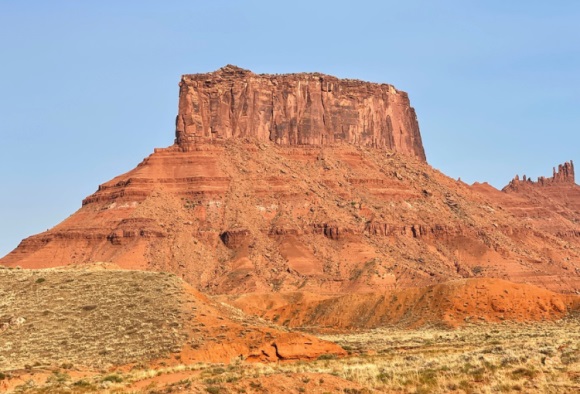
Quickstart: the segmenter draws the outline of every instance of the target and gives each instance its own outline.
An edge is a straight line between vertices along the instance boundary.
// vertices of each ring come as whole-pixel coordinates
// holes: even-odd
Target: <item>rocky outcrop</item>
[[[570,161],[558,166],[558,171],[556,171],[556,168],[553,168],[553,176],[550,180],[554,183],[570,183],[574,184],[575,182],[574,166],[573,161]]]
[[[223,232],[220,234],[220,238],[227,247],[231,249],[235,249],[240,247],[250,242],[251,238],[250,232],[246,229],[232,229]]]
[[[310,360],[315,360],[322,356],[339,357],[347,356],[347,352],[339,346],[335,344],[321,340],[311,335],[290,332],[285,334],[278,335],[275,341],[258,349],[246,358],[247,361],[258,362],[272,362],[287,361]]]
[[[189,150],[201,142],[213,142],[233,138],[243,138],[274,142],[281,145],[304,145],[327,146],[342,142],[363,146],[387,149],[426,160],[416,115],[405,92],[399,91],[391,85],[371,83],[356,80],[342,79],[318,73],[306,73],[279,75],[255,74],[251,71],[228,65],[214,72],[203,74],[184,75],[180,83],[179,108],[176,123],[176,144],[183,150]]]
[[[220,143],[200,143],[191,150],[184,151],[175,146],[169,149],[158,149],[134,169],[107,182],[85,200],[79,210],[53,229],[26,239],[12,253],[0,260],[2,265],[38,268],[99,261],[113,262],[121,267],[173,272],[199,289],[212,293],[238,293],[257,291],[357,292],[423,286],[463,277],[490,276],[531,283],[556,291],[576,292],[580,285],[578,213],[580,209],[580,192],[577,185],[555,182],[552,187],[526,187],[530,193],[503,193],[490,187],[470,187],[444,176],[425,163],[400,154],[386,156],[383,150],[344,144],[332,147],[290,147],[269,142],[246,142],[230,139]],[[562,167],[559,173],[571,174],[572,165]]]
[[[575,185],[575,180],[574,165],[572,160],[559,165],[557,170],[553,167],[553,176],[549,177],[539,176],[536,182],[533,181],[524,174],[521,180],[517,174],[503,190],[506,191],[514,191],[523,185],[533,185],[544,186],[566,184]]]
[[[578,213],[580,209],[580,187],[575,183],[574,164],[571,160],[553,169],[553,177],[539,177],[535,182],[524,175],[521,180],[517,175],[502,191],[505,197],[500,198],[505,201],[502,205],[515,215],[527,221],[528,225],[536,229],[546,230],[560,238],[576,237],[580,233]]]
[[[431,226],[413,224],[413,225],[402,226],[383,222],[370,221],[365,224],[364,232],[370,236],[405,236],[415,238],[431,238],[435,239],[440,238],[444,238],[452,236],[464,235],[467,231],[462,226],[454,227],[437,224],[429,225]]]

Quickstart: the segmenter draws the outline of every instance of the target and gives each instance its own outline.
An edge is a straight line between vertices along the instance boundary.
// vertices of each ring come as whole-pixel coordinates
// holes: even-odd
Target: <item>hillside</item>
[[[12,269],[0,269],[0,370],[4,372],[32,367],[43,369],[67,365],[77,368],[108,368],[139,363],[143,365],[172,365],[197,362],[229,362],[234,359],[252,361],[305,360],[314,359],[323,354],[344,355],[340,347],[307,335],[284,331],[211,300],[192,289],[181,280],[171,274],[121,270],[101,265],[92,265],[81,269],[16,270]]]
[[[577,211],[543,208],[531,220],[522,219],[523,206],[531,206],[527,195],[501,192],[489,187],[469,186],[445,176],[424,163],[399,155],[387,155],[381,150],[343,145],[331,148],[286,148],[270,144],[246,143],[233,140],[220,145],[202,145],[195,151],[158,150],[134,170],[101,186],[95,194],[87,198],[79,211],[49,231],[27,239],[13,252],[0,261],[5,265],[35,268],[100,261],[114,262],[122,267],[174,272],[199,289],[213,293],[299,290],[337,292],[376,290],[429,285],[454,279],[474,277],[494,277],[538,285],[554,291],[575,292],[578,288],[578,225],[568,217],[575,217]],[[554,198],[546,195],[543,200],[533,199],[547,207]],[[567,194],[578,195],[578,186],[572,183]]]

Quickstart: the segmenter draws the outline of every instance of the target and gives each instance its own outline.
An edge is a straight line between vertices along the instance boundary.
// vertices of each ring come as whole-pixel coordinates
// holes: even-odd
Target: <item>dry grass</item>
[[[290,392],[332,392],[355,393],[380,392],[413,393],[492,393],[511,392],[534,393],[580,393],[580,321],[577,317],[555,322],[524,324],[471,325],[457,330],[432,329],[410,330],[384,329],[321,337],[342,345],[350,354],[347,358],[320,357],[318,361],[274,364],[252,364],[234,360],[229,364],[197,364],[152,368],[146,361],[164,356],[181,347],[187,336],[183,330],[182,283],[177,277],[166,274],[116,270],[113,275],[109,270],[47,270],[39,271],[0,269],[0,392],[10,383],[10,389],[18,393],[55,393],[120,392],[172,393],[189,392],[213,393]],[[139,362],[131,370],[111,366]],[[285,384],[273,390],[268,386],[282,380]]]
[[[386,329],[357,334],[328,336],[324,338],[338,343],[354,354],[350,359],[328,362],[329,372],[380,390],[415,393],[457,392],[476,393],[499,392],[534,392],[543,393],[578,392],[580,388],[580,323],[576,318],[551,323],[484,325],[472,326],[452,331],[438,330],[395,331]]]
[[[570,319],[554,323],[485,325],[468,327],[456,330],[418,330],[410,331],[383,329],[351,334],[323,336],[340,344],[352,354],[348,358],[338,359],[322,357],[318,361],[275,364],[248,364],[237,361],[230,364],[198,364],[156,369],[136,368],[130,371],[98,374],[79,380],[63,377],[58,370],[43,384],[32,386],[20,385],[18,392],[37,393],[66,391],[73,392],[103,391],[163,393],[190,392],[231,393],[270,392],[263,382],[269,377],[294,377],[295,384],[285,392],[308,392],[330,378],[343,378],[345,383],[353,382],[361,389],[345,388],[325,392],[364,393],[377,392],[416,393],[497,393],[510,392],[533,393],[577,393],[580,389],[580,324],[578,320]],[[177,381],[164,381],[163,376],[180,375]],[[150,382],[144,388],[134,389],[135,382]]]
[[[179,297],[182,291],[181,281],[172,275],[164,274],[119,270],[112,274],[108,271],[90,270],[36,270],[0,269],[0,371],[59,365],[91,367],[99,368],[153,359],[180,348],[183,338],[179,305]]]

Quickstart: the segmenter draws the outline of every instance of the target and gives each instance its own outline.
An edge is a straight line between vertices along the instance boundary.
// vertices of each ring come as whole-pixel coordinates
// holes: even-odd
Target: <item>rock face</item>
[[[318,73],[309,73],[278,75],[260,75],[229,65],[211,73],[184,75],[180,84],[179,107],[176,123],[176,144],[183,150],[191,150],[196,144],[233,138],[247,138],[262,141],[271,141],[281,145],[298,146],[303,145],[326,146],[342,142],[357,145],[391,150],[426,160],[416,115],[405,92],[398,91],[391,85],[342,79]]]

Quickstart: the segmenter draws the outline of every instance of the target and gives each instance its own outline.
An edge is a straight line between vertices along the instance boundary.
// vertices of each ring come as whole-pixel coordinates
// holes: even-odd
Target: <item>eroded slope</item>
[[[491,277],[534,284],[554,291],[575,292],[580,288],[580,238],[574,210],[552,210],[549,216],[535,215],[533,221],[523,219],[516,208],[529,203],[526,196],[504,193],[484,185],[472,187],[447,177],[421,161],[377,149],[343,145],[326,148],[313,147],[291,148],[271,144],[229,140],[222,144],[201,144],[195,150],[184,152],[175,148],[158,150],[133,170],[100,186],[97,192],[86,198],[81,209],[53,229],[24,240],[18,248],[0,261],[3,265],[35,268],[100,261],[115,262],[121,267],[173,272],[197,288],[212,293],[234,293],[306,290],[313,292],[353,292],[423,286],[460,278]],[[567,194],[580,195],[579,187],[572,183]]]
[[[356,330],[384,327],[415,328],[429,326],[456,327],[470,323],[525,322],[559,320],[577,312],[580,306],[580,297],[555,293],[530,285],[518,284],[496,279],[464,279],[421,288],[410,288],[377,293],[357,293],[334,296],[330,295],[323,296],[307,293],[262,294],[247,294],[239,296],[222,296],[224,300],[247,312],[289,327],[306,327],[317,330],[331,329]]]

